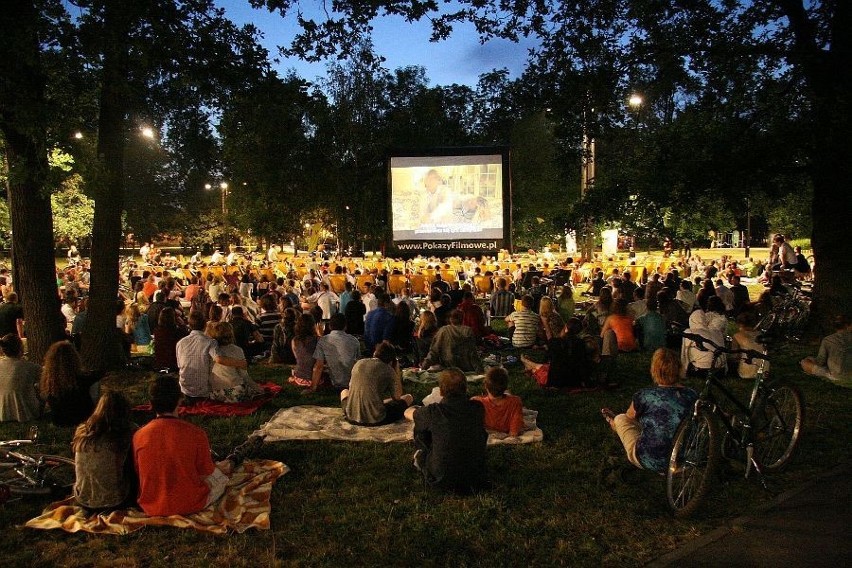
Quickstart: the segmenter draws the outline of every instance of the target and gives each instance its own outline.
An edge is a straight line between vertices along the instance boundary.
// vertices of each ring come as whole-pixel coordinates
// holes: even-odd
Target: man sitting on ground
[[[852,379],[852,323],[848,317],[838,316],[834,322],[837,332],[822,339],[817,357],[807,357],[800,362],[802,369],[808,374],[829,379],[835,381]]]
[[[352,424],[362,426],[376,426],[393,423],[401,419],[405,411],[413,402],[412,395],[403,393],[400,367],[395,355],[395,348],[386,340],[376,347],[373,357],[357,361],[352,369],[351,378],[348,389],[341,391],[341,404],[347,421]]]
[[[204,334],[205,322],[203,315],[193,311],[189,317],[191,333],[176,343],[176,355],[179,371],[181,390],[190,402],[208,398],[210,393],[210,377],[214,361],[227,366],[245,368],[246,361],[219,356],[216,352],[218,346],[217,341]]]
[[[343,314],[337,313],[330,317],[329,325],[331,330],[329,334],[319,338],[313,356],[315,361],[310,392],[315,392],[320,385],[323,368],[328,370],[332,386],[339,390],[349,388],[352,370],[360,355],[360,341],[355,337],[345,332],[346,318]]]
[[[418,449],[414,457],[415,467],[421,471],[427,484],[435,488],[460,493],[468,493],[487,487],[486,456],[487,434],[484,427],[485,411],[482,403],[467,398],[467,385],[464,373],[460,369],[452,368],[442,372],[438,382],[442,401],[424,407],[410,408],[405,413],[406,418],[414,421],[414,440]]]
[[[480,402],[485,410],[485,427],[490,430],[506,433],[513,437],[517,437],[524,431],[523,406],[520,397],[507,393],[508,381],[508,373],[504,367],[491,367],[485,375],[484,384],[486,394],[482,396],[475,396],[470,399]]]
[[[201,511],[221,497],[233,470],[242,460],[242,456],[235,453],[215,465],[212,460],[210,446],[206,433],[199,427],[178,418],[177,410],[183,396],[178,380],[172,375],[158,375],[151,387],[151,403],[157,417],[140,429],[133,435],[133,453],[139,480],[139,493],[138,504],[147,515],[156,516],[185,515]]]
[[[462,324],[464,316],[462,310],[453,310],[449,317],[449,324],[440,328],[432,341],[429,352],[420,366],[424,369],[436,364],[445,367],[457,367],[466,372],[482,372],[483,364],[476,347],[476,338],[471,328]]]
[[[508,291],[508,284],[506,279],[501,277],[496,280],[497,291],[493,292],[490,302],[490,311],[492,317],[505,317],[514,311],[514,304],[515,298],[514,294]]]

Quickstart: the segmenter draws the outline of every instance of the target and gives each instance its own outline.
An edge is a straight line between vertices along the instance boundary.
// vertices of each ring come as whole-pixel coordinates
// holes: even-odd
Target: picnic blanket
[[[356,426],[347,422],[344,418],[342,409],[338,407],[325,407],[306,405],[281,409],[254,433],[266,436],[264,443],[289,440],[330,440],[386,442],[405,442],[413,439],[413,423],[406,420],[387,425],[372,427]],[[504,433],[489,431],[488,444],[523,444],[543,441],[543,432],[536,425],[537,411],[524,409],[524,419],[526,430],[519,437],[511,437]]]
[[[280,462],[268,460],[247,460],[232,475],[222,498],[201,512],[186,516],[152,517],[135,508],[98,514],[90,514],[76,504],[73,497],[49,505],[41,515],[27,522],[26,527],[38,529],[60,529],[73,533],[80,531],[103,534],[127,534],[140,530],[146,526],[171,526],[181,528],[192,528],[199,531],[225,535],[229,530],[241,533],[250,528],[270,529],[270,498],[272,486],[276,479],[289,471],[288,467]]]
[[[415,383],[424,384],[432,384],[438,381],[441,371],[436,371],[432,372],[427,370],[421,370],[417,368],[405,368],[402,373],[402,380]],[[484,381],[484,374],[472,373],[465,373],[466,379],[468,383],[474,383]]]
[[[283,387],[271,382],[258,384],[265,391],[262,396],[248,401],[233,403],[228,403],[211,400],[204,400],[188,406],[180,406],[178,412],[180,416],[193,415],[199,415],[219,417],[246,416],[252,414],[281,391]],[[136,406],[133,410],[142,411],[152,411],[150,403]]]

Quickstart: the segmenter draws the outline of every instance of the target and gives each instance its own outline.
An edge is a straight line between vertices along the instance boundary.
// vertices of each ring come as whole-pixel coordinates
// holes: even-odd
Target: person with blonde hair
[[[139,304],[131,303],[125,309],[125,314],[124,331],[132,340],[138,351],[139,346],[145,348],[151,344],[152,334],[147,314],[141,309]]]
[[[602,408],[601,413],[609,425],[618,435],[623,445],[630,463],[639,468],[661,473],[665,472],[670,456],[674,435],[681,421],[688,416],[698,397],[698,392],[679,383],[681,367],[680,358],[676,352],[666,348],[659,348],[654,353],[651,363],[651,375],[655,386],[645,388],[634,394],[631,404],[625,413],[616,415],[610,408]]]
[[[206,333],[217,342],[210,378],[210,393],[209,398],[222,402],[240,402],[251,399],[262,393],[262,389],[248,376],[247,363],[243,350],[238,346],[234,344],[234,334],[232,325],[227,322],[208,322]]]
[[[80,356],[71,342],[66,340],[53,343],[45,355],[40,382],[40,390],[41,398],[46,401],[51,412],[50,417],[53,424],[59,426],[75,426],[88,418],[94,409],[100,378],[99,374],[83,370]]]
[[[543,296],[540,301],[539,308],[539,315],[541,319],[541,328],[543,331],[545,341],[549,341],[555,338],[559,337],[565,325],[565,321],[554,306],[553,300],[548,296]]]
[[[130,452],[132,437],[137,428],[130,420],[130,404],[124,395],[117,391],[106,391],[100,398],[91,416],[76,428],[72,443],[75,459],[76,482],[74,488],[74,496],[78,504],[91,512],[96,511],[100,512],[127,507],[135,504],[136,478],[133,460]]]

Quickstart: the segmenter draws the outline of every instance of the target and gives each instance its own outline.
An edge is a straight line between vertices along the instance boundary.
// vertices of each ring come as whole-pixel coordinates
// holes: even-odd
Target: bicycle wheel
[[[703,502],[711,487],[720,459],[718,426],[712,416],[702,408],[695,416],[689,417],[681,423],[675,434],[670,462],[666,475],[668,502],[676,517],[687,517],[694,513]]]
[[[65,496],[69,494],[75,483],[75,465],[73,459],[51,455],[29,455],[36,461],[41,460],[40,465],[30,464],[18,466],[23,474],[10,470],[4,472],[2,483],[8,486],[11,493],[21,495],[44,495],[53,494]]]
[[[780,382],[774,382],[766,386],[756,402],[751,418],[754,446],[754,456],[765,471],[779,470],[789,462],[799,442],[804,416],[804,405],[802,393],[796,386]]]

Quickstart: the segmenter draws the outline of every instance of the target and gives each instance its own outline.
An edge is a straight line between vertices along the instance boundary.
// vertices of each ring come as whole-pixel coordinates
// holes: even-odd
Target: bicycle
[[[765,473],[779,470],[789,463],[800,440],[804,416],[803,396],[798,388],[779,380],[767,381],[768,348],[765,343],[763,351],[724,348],[697,334],[683,333],[683,337],[694,341],[701,350],[713,349],[713,364],[707,372],[707,380],[691,414],[679,426],[675,433],[669,465],[666,474],[667,500],[676,517],[688,517],[701,507],[711,488],[722,458],[745,462],[745,478],[756,472],[764,489],[769,490]],[[759,359],[760,363],[749,400],[745,403],[726,387],[715,370],[718,358],[722,353],[745,356],[749,360]],[[721,401],[729,403],[723,409]],[[720,439],[720,424],[724,434]]]
[[[73,459],[55,455],[23,452],[19,448],[36,443],[38,436],[38,428],[34,426],[30,430],[29,437],[25,439],[0,441],[0,487],[5,488],[0,490],[0,502],[7,500],[10,495],[68,495],[75,482],[75,463]]]

